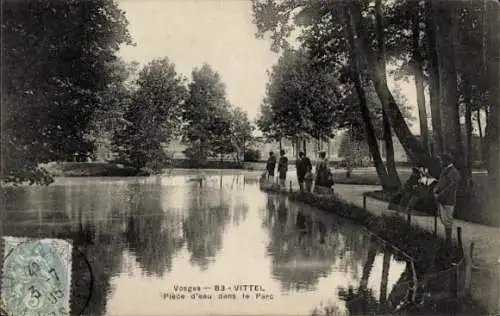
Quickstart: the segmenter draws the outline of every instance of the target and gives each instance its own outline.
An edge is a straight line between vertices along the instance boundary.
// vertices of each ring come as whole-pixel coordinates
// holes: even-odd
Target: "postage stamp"
[[[2,304],[6,314],[13,315],[39,316],[44,315],[70,315],[71,264],[72,246],[69,241],[58,239],[33,239],[14,237],[3,237],[5,246],[1,283]]]

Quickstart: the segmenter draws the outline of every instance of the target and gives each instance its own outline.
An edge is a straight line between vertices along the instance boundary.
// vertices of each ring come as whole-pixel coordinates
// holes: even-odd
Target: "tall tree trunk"
[[[395,156],[390,123],[385,109],[383,112],[383,132],[386,149],[386,162],[388,175],[390,179],[391,191],[397,191],[401,186],[401,182],[398,175],[395,162]],[[379,51],[378,58],[378,63],[383,76],[382,80],[387,84],[386,71],[385,50],[384,35],[383,36],[384,29],[384,25],[382,13],[382,7],[381,0],[376,0],[375,4],[377,32],[379,34],[378,39],[378,47]],[[388,98],[385,94],[383,98]]]
[[[369,72],[371,80],[373,81],[375,89],[381,101],[383,108],[387,115],[394,131],[408,156],[412,162],[429,168],[430,172],[437,177],[439,174],[439,169],[435,161],[431,157],[429,153],[411,132],[392,94],[389,89],[383,72],[380,68],[380,64],[374,60],[367,45],[369,37],[367,31],[362,22],[361,10],[359,2],[354,1],[352,2],[347,2],[354,19],[354,34],[357,34],[356,38],[361,48],[361,61],[366,61],[365,69]],[[383,34],[377,33],[377,38],[382,37],[381,41],[383,42]]]
[[[481,48],[482,52],[482,72],[486,77],[488,74],[488,66],[487,51],[488,31],[488,27],[487,23],[488,19],[487,14],[487,1],[481,0],[481,16],[482,44]],[[481,115],[481,108],[485,107],[484,108],[486,113],[487,104],[482,104],[484,105],[479,105],[476,111],[477,113],[477,118],[478,128],[480,140],[480,154],[479,161],[485,162],[487,158],[487,149],[485,145],[485,135],[483,135],[483,129]],[[488,103],[487,96],[486,97],[486,103]],[[486,129],[484,133],[486,135]]]
[[[439,17],[436,24],[436,33],[440,83],[440,97],[441,124],[443,136],[446,141],[443,149],[453,155],[456,165],[464,176],[466,175],[465,168],[464,157],[458,100],[457,75],[455,60],[455,44],[457,37],[457,23],[455,20],[457,15],[456,4],[445,0],[439,0],[435,2],[435,17]]]
[[[380,296],[379,300],[382,304],[386,302],[387,297],[388,283],[388,279],[390,264],[391,254],[386,246],[385,248],[384,246],[384,251],[382,269],[382,275],[380,289]]]
[[[279,147],[280,153],[283,147],[282,144],[282,138],[280,138],[279,143]]]
[[[390,186],[389,190],[393,192],[399,190],[401,186],[401,181],[398,174],[395,161],[395,155],[391,129],[389,121],[385,112],[383,112],[383,121],[384,139],[386,151],[386,161],[388,176],[390,179]]]
[[[363,267],[362,275],[360,280],[360,284],[359,288],[362,289],[366,289],[371,272],[373,268],[373,266],[377,252],[376,244],[375,241],[371,241],[369,246],[367,259]]]
[[[306,156],[307,154],[307,142],[306,138],[303,138],[303,151]]]
[[[423,82],[424,80],[422,66],[422,57],[420,51],[420,46],[419,42],[420,36],[420,14],[419,2],[414,1],[413,13],[412,34],[413,66],[415,84],[416,88],[419,117],[420,133],[422,142],[426,150],[429,150],[429,139],[425,99],[424,86]]]
[[[300,139],[297,135],[296,142],[296,146],[295,144],[296,148],[295,157],[297,160],[299,155],[300,149]]]
[[[488,63],[488,70],[489,100],[490,108],[488,116],[486,145],[488,149],[487,162],[489,196],[487,209],[490,210],[490,218],[497,223],[500,223],[500,213],[498,209],[500,205],[500,177],[500,90],[500,34],[498,31],[500,28],[500,6],[498,2],[492,1],[487,2],[487,15],[488,35],[489,39],[487,47]]]
[[[426,32],[428,44],[429,66],[429,90],[431,114],[433,145],[433,153],[439,153],[443,151],[443,137],[441,129],[441,118],[439,104],[440,97],[439,84],[439,70],[437,50],[436,46],[435,21],[433,2],[434,0],[425,0],[426,12]]]
[[[474,158],[473,153],[474,150],[472,140],[473,136],[472,113],[472,106],[470,98],[465,104],[466,110],[465,108],[465,112],[466,144],[465,167],[465,171],[469,180],[473,179],[472,178],[472,166]]]
[[[242,152],[243,156],[243,160],[245,159],[246,149],[246,141],[245,137],[243,137]]]
[[[478,154],[480,156],[478,157],[479,161],[483,161],[485,157],[484,152],[485,154],[485,146],[484,139],[482,122],[481,117],[481,110],[479,106],[476,110],[477,119],[477,123],[479,136],[479,142],[480,150]]]
[[[351,64],[351,76],[355,86],[356,92],[358,96],[362,118],[363,120],[366,140],[369,148],[378,177],[384,190],[391,190],[392,185],[382,159],[376,137],[375,131],[372,124],[369,111],[367,104],[365,92],[363,89],[360,76],[358,62],[359,58],[358,48],[356,45],[354,37],[354,26],[348,9],[346,9],[346,14],[345,16],[347,24],[347,36],[350,44]]]

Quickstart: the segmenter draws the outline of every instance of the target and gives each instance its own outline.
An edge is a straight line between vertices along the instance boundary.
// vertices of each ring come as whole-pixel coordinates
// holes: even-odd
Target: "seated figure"
[[[394,210],[408,212],[409,210],[413,210],[426,213],[432,216],[436,210],[436,206],[434,198],[431,191],[437,182],[437,180],[431,177],[425,169],[414,167],[410,176],[403,186],[401,190],[392,197],[389,203],[389,209]]]

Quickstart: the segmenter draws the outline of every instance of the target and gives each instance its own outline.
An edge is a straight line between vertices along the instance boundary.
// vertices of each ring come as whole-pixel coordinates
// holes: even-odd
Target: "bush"
[[[256,149],[247,149],[244,156],[244,161],[247,162],[256,162],[260,161],[261,155],[260,151]]]
[[[207,147],[202,145],[198,143],[192,143],[189,147],[184,150],[183,152],[189,162],[189,166],[193,168],[196,167],[201,167],[205,165],[209,156],[209,151]]]

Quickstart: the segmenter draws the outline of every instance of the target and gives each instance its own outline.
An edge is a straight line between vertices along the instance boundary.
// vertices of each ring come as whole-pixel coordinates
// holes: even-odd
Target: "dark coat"
[[[309,158],[307,157],[305,157],[302,159],[297,160],[296,165],[297,174],[299,178],[303,178],[307,173],[312,171],[312,164]]]
[[[437,196],[436,198],[439,203],[443,205],[456,205],[456,195],[460,181],[460,174],[457,168],[453,165],[450,166],[445,168],[441,173],[438,183],[435,188],[434,191]]]
[[[275,167],[276,167],[276,163],[277,161],[276,156],[272,155],[274,156],[270,156],[267,161],[266,168],[269,171],[274,171]]]
[[[288,158],[285,156],[283,156],[279,158],[278,169],[279,172],[286,172],[288,169]]]
[[[317,186],[325,187],[329,188],[334,185],[333,178],[333,176],[329,167],[328,168],[327,160],[319,162],[316,168],[316,180],[315,182]]]
[[[278,168],[279,178],[281,179],[285,179],[288,168],[288,158],[284,156],[281,156],[278,163]]]

